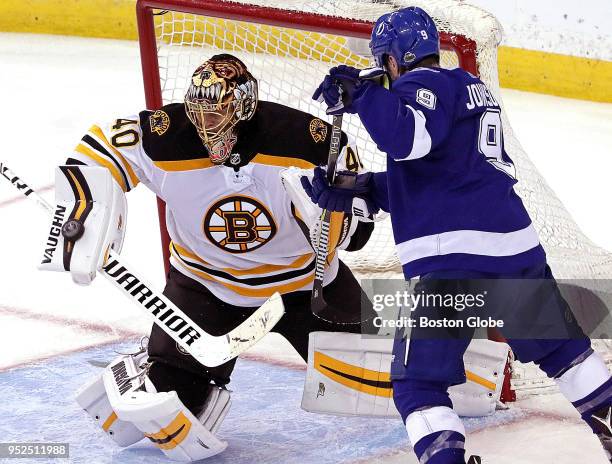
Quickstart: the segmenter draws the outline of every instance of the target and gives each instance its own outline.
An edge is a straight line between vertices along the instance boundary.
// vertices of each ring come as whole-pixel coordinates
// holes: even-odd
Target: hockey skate
[[[604,449],[604,451],[610,463],[612,463],[612,406],[607,406],[593,413],[590,421],[593,428]]]

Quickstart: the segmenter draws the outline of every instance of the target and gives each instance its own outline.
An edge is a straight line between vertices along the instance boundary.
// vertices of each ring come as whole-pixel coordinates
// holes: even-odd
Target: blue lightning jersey
[[[461,69],[418,68],[403,75],[394,82],[391,91],[369,82],[364,84],[355,97],[353,106],[377,146],[388,155],[387,171],[375,174],[375,200],[380,207],[391,214],[396,249],[407,278],[440,270],[471,270],[504,274],[514,272],[546,261],[545,253],[522,201],[513,188],[517,181],[514,165],[505,151],[500,106],[482,81]]]

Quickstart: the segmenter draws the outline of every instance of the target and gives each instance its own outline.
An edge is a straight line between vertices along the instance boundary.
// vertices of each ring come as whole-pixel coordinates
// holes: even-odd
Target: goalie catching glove
[[[123,245],[127,208],[126,199],[123,191],[113,178],[109,170],[102,167],[69,165],[56,167],[56,179],[55,186],[56,206],[43,253],[43,257],[38,269],[70,272],[74,281],[82,285],[88,285],[95,278],[96,272],[102,268],[111,249],[119,253]]]

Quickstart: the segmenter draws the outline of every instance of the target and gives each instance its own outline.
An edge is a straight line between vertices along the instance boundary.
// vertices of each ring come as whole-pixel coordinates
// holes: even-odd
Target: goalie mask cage
[[[222,0],[137,0],[137,16],[142,65],[147,107],[153,110],[171,102],[182,102],[192,74],[197,66],[215,53],[231,53],[240,58],[259,81],[259,98],[303,110],[328,121],[322,105],[310,99],[313,91],[331,66],[342,64],[364,67],[373,65],[367,45],[374,21],[382,14],[406,6],[422,6],[434,19],[441,34],[441,66],[449,68],[460,67],[482,78],[502,107],[497,68],[497,48],[502,38],[502,28],[494,16],[461,0],[277,0],[226,1]],[[612,255],[594,244],[582,233],[565,208],[532,163],[516,138],[504,111],[502,117],[506,150],[516,165],[519,181],[516,187],[530,213],[556,278],[587,279],[612,279]],[[377,224],[371,240],[362,251],[342,254],[342,259],[361,276],[400,276],[401,269],[395,253],[390,221],[386,220]],[[343,128],[356,142],[363,165],[373,171],[384,170],[386,156],[379,152],[356,116],[346,114]],[[532,367],[513,363],[513,381],[516,388],[524,392],[549,390],[552,384]],[[168,241],[163,210],[163,203],[159,202],[163,252],[168,267]],[[598,341],[599,350],[609,356],[608,342]]]

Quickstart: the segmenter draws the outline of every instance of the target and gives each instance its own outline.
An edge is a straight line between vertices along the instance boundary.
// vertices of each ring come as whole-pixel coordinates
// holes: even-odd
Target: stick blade
[[[285,310],[281,295],[276,291],[271,297],[240,325],[226,335],[214,337],[209,340],[198,340],[191,346],[193,355],[199,362],[208,367],[215,367],[227,362],[236,357],[254,345],[273,329],[284,314]]]
[[[321,312],[327,308],[327,305],[323,297],[323,290],[322,281],[315,281],[313,287],[312,295],[311,300],[311,310],[313,314],[318,316]]]

